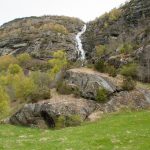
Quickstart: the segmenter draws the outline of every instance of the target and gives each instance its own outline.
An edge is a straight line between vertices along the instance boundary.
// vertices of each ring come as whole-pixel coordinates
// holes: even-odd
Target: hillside
[[[149,128],[150,121],[149,117],[150,113],[149,111],[144,111],[140,112],[129,112],[118,114],[109,115],[94,123],[87,124],[83,124],[82,126],[74,128],[68,128],[61,130],[44,130],[29,128],[17,127],[9,125],[0,125],[0,150],[27,150],[31,149],[40,150],[45,150],[49,149],[54,150],[86,150],[84,149],[93,150],[100,150],[98,149],[107,150],[113,150],[111,149],[120,150],[148,150],[150,146],[149,140],[150,132],[150,126]]]
[[[87,149],[91,150],[100,149],[147,149],[149,145],[147,138],[149,137],[149,129],[148,125],[149,121],[150,97],[150,84],[145,84],[141,82],[150,82],[150,1],[144,0],[132,0],[116,10],[116,8],[92,21],[85,24],[83,21],[77,18],[61,16],[53,16],[31,17],[16,19],[5,24],[0,27],[0,136],[0,149],[20,149],[38,149],[54,149],[77,150]],[[96,121],[98,122],[86,124],[83,122],[92,122]],[[20,126],[24,126],[24,128],[11,126],[11,125]],[[76,128],[70,128],[74,126],[79,126]],[[39,129],[30,129],[32,128],[41,128]],[[129,110],[131,113],[124,111]],[[62,129],[67,127],[69,129]],[[61,129],[54,131],[56,129]]]
[[[139,66],[138,74],[137,75],[139,80],[143,81],[148,82],[150,81],[149,62],[150,57],[149,53],[150,49],[149,42],[150,44],[150,1],[144,0],[132,0],[124,5],[117,9],[114,9],[108,13],[106,13],[102,16],[99,17],[93,21],[87,23],[87,29],[83,37],[83,46],[86,52],[86,56],[90,64],[91,63],[96,63],[99,59],[103,59],[105,61],[109,64],[114,66],[115,68],[119,68],[128,63],[134,62],[138,64]]]
[[[75,35],[80,31],[84,23],[80,20],[76,18],[67,17],[63,16],[45,16],[41,17],[32,17],[16,19],[7,23],[6,23],[0,27],[0,56],[10,54],[16,55],[25,52],[30,53],[33,57],[42,59],[51,58],[52,54],[51,53],[58,50],[64,50],[68,53],[68,58],[75,61],[77,58]]]

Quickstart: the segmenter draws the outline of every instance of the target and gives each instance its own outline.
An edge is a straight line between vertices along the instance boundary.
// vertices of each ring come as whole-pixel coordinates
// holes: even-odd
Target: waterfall
[[[85,24],[80,32],[76,35],[77,47],[77,48],[79,59],[83,61],[84,59],[85,61],[85,51],[84,51],[81,39],[82,33],[83,35],[86,30],[86,24]]]

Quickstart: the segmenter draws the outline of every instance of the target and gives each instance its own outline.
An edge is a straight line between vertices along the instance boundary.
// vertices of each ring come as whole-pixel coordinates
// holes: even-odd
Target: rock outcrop
[[[94,101],[88,101],[82,98],[78,99],[71,96],[62,96],[58,98],[60,99],[56,99],[56,97],[52,98],[51,100],[38,102],[38,103],[31,104],[27,104],[13,115],[9,118],[4,121],[6,123],[11,123],[9,124],[28,126],[32,127],[47,128],[51,128],[55,127],[59,118],[59,117],[63,116],[67,120],[71,120],[73,116],[77,116],[80,117],[81,121],[82,121],[86,120],[89,115],[97,109],[98,105],[99,104]]]
[[[77,33],[81,30],[84,23],[80,20],[76,18],[67,17],[61,16],[44,16],[42,17],[33,17],[18,19],[12,21],[5,24],[0,27],[0,55],[4,55],[11,54],[16,55],[25,52],[29,53],[36,58],[44,59],[51,58],[51,52],[58,50],[62,50],[62,49],[66,51],[70,60],[74,60],[74,62],[77,58],[76,44],[75,37]]]
[[[90,121],[94,121],[97,119],[101,118],[104,113],[108,113],[117,112],[121,110],[127,109],[128,110],[136,110],[149,109],[150,107],[150,102],[149,98],[150,92],[141,90],[135,90],[130,92],[124,91],[117,93],[110,97],[109,101],[105,103],[98,103],[94,101],[80,98],[76,98],[72,95],[70,96],[66,95],[62,95],[56,96],[51,99],[46,101],[42,101],[37,103],[27,104],[9,118],[3,121],[3,123],[7,123],[15,125],[19,125],[32,127],[45,128],[52,128],[57,127],[57,125],[59,118],[63,116],[65,118],[65,122],[66,122],[70,119],[72,123],[66,126],[70,126],[75,124],[77,120],[72,120],[73,116],[77,116],[80,117],[81,121],[89,120]]]
[[[85,68],[74,68],[76,69],[71,69],[66,72],[65,81],[70,88],[77,88],[80,92],[83,97],[89,99],[95,99],[97,94],[97,90],[101,88],[103,88],[105,89],[111,94],[117,91],[120,91],[121,89],[122,80],[119,79],[119,77],[117,78],[110,77],[110,76],[106,74],[100,73],[91,69]]]
[[[117,68],[122,67],[122,65],[135,61],[143,68],[144,62],[143,64],[143,60],[148,59],[144,57],[147,56],[149,61],[150,57],[150,56],[147,51],[150,40],[150,1],[144,0],[131,0],[131,1],[122,6],[118,9],[114,9],[109,13],[107,13],[91,22],[87,23],[87,29],[84,35],[83,36],[83,45],[84,49],[86,52],[86,56],[89,62],[92,63],[96,63],[98,59],[102,59],[105,61],[109,64],[114,66]],[[106,49],[102,56],[99,56],[97,52],[97,47],[101,45],[104,45]],[[147,73],[142,75],[140,74],[139,79],[143,81],[150,81],[150,73]],[[144,53],[142,57],[136,57],[135,52],[136,50],[143,48],[143,52],[141,53]],[[150,69],[148,63],[147,63],[145,67],[146,71]],[[124,50],[122,52],[122,50],[123,45],[124,46]],[[142,70],[139,70],[141,74]]]

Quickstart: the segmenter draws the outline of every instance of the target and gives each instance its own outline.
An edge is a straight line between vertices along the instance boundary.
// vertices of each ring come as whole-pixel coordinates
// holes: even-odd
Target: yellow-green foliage
[[[39,28],[42,30],[46,31],[50,30],[61,33],[66,34],[68,33],[68,30],[62,25],[58,24],[54,23],[56,24],[52,23],[48,23],[43,25]]]
[[[53,59],[52,59],[48,61],[51,67],[50,74],[51,79],[53,80],[55,77],[57,73],[61,71],[61,69],[65,68],[67,65],[67,60],[65,52],[63,50],[59,50],[59,51],[53,53]]]
[[[106,63],[102,60],[98,60],[94,65],[94,67],[97,71],[102,72],[102,73],[106,71]]]
[[[119,9],[114,8],[114,10],[113,8],[109,14],[108,13],[109,19],[109,21],[114,21],[118,19],[121,15],[121,10]]]
[[[126,77],[130,77],[135,78],[137,75],[137,66],[138,68],[137,64],[133,63],[129,64],[128,64],[124,66],[120,69],[120,73],[124,76]]]
[[[125,77],[123,81],[122,87],[124,91],[125,90],[129,91],[135,89],[136,83],[131,77]]]
[[[17,59],[14,57],[10,55],[8,55],[0,57],[0,71],[7,70],[10,64],[17,64]]]
[[[51,81],[48,73],[45,73],[37,71],[38,72],[34,72],[31,74],[31,78],[36,86],[35,90],[31,95],[31,100],[35,102],[39,100],[45,99],[49,99],[51,97],[50,90],[49,86]]]
[[[56,124],[55,125],[56,129],[64,128],[65,126],[65,116],[59,116],[56,121]]]
[[[104,45],[97,45],[96,47],[95,45],[96,50],[96,54],[99,58],[100,57],[105,54],[106,50],[106,46]]]
[[[99,88],[97,91],[96,101],[101,102],[106,102],[104,101],[108,100],[108,92],[103,88]]]
[[[24,101],[29,100],[30,100],[31,94],[35,91],[36,87],[36,86],[31,78],[27,77],[25,77],[25,76],[21,74],[18,74],[12,77],[14,90],[15,90],[16,98]]]
[[[124,54],[128,54],[132,52],[133,51],[133,47],[132,44],[128,43],[123,44],[120,48],[120,52]]]
[[[3,87],[0,86],[0,118],[4,115],[8,113],[9,111],[9,97],[5,91]]]
[[[77,126],[81,124],[82,123],[82,119],[80,115],[71,115],[69,116],[59,116],[56,121],[55,127],[58,129],[71,126]]]
[[[18,60],[20,65],[24,67],[26,67],[29,62],[30,62],[31,58],[31,56],[27,53],[22,53],[24,54],[19,54],[21,55],[17,56],[17,60]]]
[[[10,64],[8,70],[9,75],[10,74],[14,74],[23,73],[23,71],[21,67],[17,64]]]

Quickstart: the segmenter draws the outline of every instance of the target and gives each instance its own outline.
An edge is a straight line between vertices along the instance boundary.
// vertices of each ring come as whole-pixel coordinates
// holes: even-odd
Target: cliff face
[[[136,60],[142,67],[144,66],[144,70],[147,70],[148,64],[144,65],[143,64],[145,54],[150,60],[150,55],[146,52],[150,51],[150,49],[148,49],[150,41],[150,1],[146,0],[132,0],[123,6],[122,6],[118,9],[113,9],[111,12],[107,13],[93,21],[88,23],[87,26],[87,30],[84,35],[83,38],[84,49],[86,50],[86,56],[90,63],[95,63],[100,57],[112,65],[113,65],[118,68],[122,66],[122,65]],[[103,55],[99,56],[97,51],[100,46],[103,46],[103,49],[105,49],[105,52],[103,52]],[[141,80],[146,80],[148,74],[148,76],[150,75],[148,72],[145,78],[142,74],[141,76],[141,70],[139,70],[139,76]],[[136,53],[141,49],[140,53]]]
[[[31,54],[33,56],[37,58],[41,58],[45,59],[51,57],[51,52],[62,49],[66,50],[69,59],[74,60],[76,60],[77,55],[76,48],[75,34],[80,31],[84,23],[80,20],[76,18],[73,18],[61,16],[44,16],[42,17],[33,17],[18,19],[12,21],[7,23],[0,27],[0,55],[12,54],[16,55],[20,53],[27,52]]]

